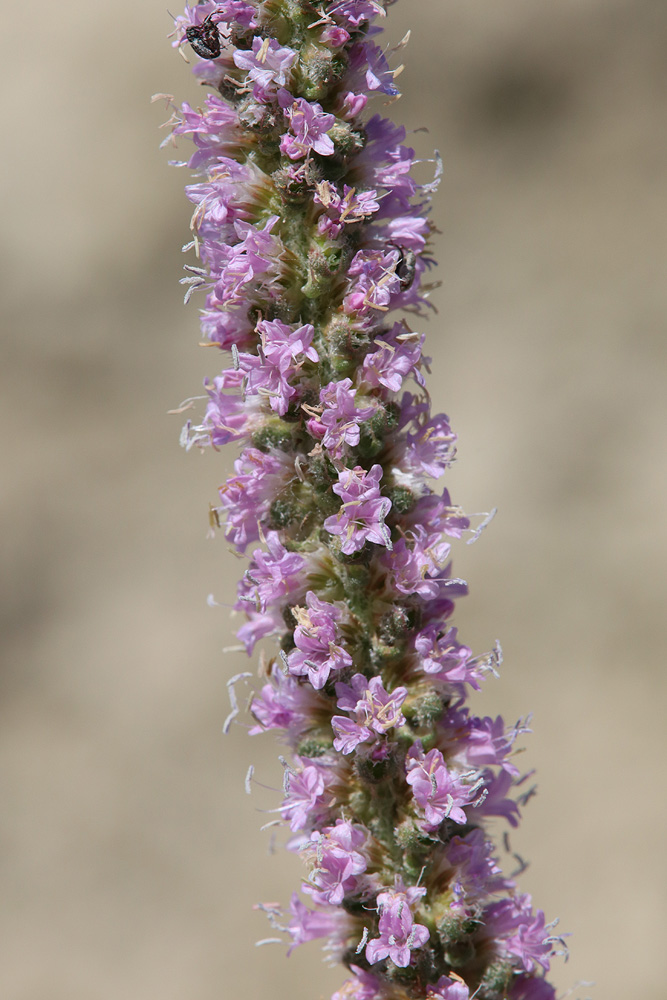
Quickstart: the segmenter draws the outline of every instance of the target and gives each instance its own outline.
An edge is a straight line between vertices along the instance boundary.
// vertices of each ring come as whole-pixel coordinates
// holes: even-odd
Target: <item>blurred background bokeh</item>
[[[3,0],[3,125],[2,602],[0,996],[5,1000],[311,1000],[329,995],[343,974],[324,967],[316,944],[287,959],[279,946],[253,947],[271,932],[253,901],[287,900],[301,873],[298,859],[270,852],[269,834],[258,831],[279,796],[261,788],[246,798],[242,784],[249,763],[268,787],[281,783],[271,738],[248,738],[241,725],[223,738],[227,678],[248,665],[222,648],[235,642],[227,610],[241,567],[219,538],[207,540],[207,508],[235,453],[186,454],[177,447],[181,418],[166,415],[215,371],[216,355],[198,349],[197,302],[183,309],[180,278],[190,210],[181,190],[186,178],[157,147],[165,109],[148,101],[156,90],[199,101],[187,67],[169,45],[170,16],[158,0],[16,4]],[[391,11],[389,35],[396,42],[410,27],[402,101],[388,110],[418,132],[411,138],[426,159],[438,147],[446,168],[434,209],[441,286],[433,296],[440,313],[425,326],[433,362],[432,395],[459,432],[459,460],[448,481],[453,495],[468,511],[500,510],[476,546],[458,545],[454,567],[472,586],[457,615],[463,637],[479,652],[500,638],[506,656],[502,672],[473,703],[482,712],[535,715],[524,764],[536,768],[541,794],[530,803],[511,847],[532,862],[521,884],[572,939],[570,964],[555,963],[554,979],[562,993],[584,979],[572,996],[608,1000],[663,1000],[666,875],[664,603],[667,257],[667,4],[661,0],[404,0]],[[224,607],[208,608],[209,591]]]

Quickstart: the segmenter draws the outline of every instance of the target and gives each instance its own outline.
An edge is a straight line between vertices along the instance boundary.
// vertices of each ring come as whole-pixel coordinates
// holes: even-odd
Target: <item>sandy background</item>
[[[224,681],[246,663],[220,651],[233,640],[227,612],[206,608],[207,593],[229,602],[240,568],[220,540],[206,541],[207,507],[234,456],[179,452],[180,418],[165,415],[213,372],[213,355],[197,349],[197,305],[184,310],[178,283],[189,214],[182,171],[170,170],[158,145],[163,110],[148,103],[155,90],[197,99],[185,65],[168,46],[169,16],[157,0],[18,4],[3,1],[3,125],[2,603],[0,995],[4,1000],[308,1000],[328,995],[342,975],[323,968],[316,945],[286,960],[281,948],[252,946],[269,932],[253,901],[287,899],[301,872],[296,859],[268,854],[268,835],[258,831],[275,793],[243,794],[243,777],[251,760],[268,786],[280,782],[274,743],[220,732],[228,707]],[[434,215],[440,229],[439,316],[428,324],[435,404],[449,413],[460,436],[459,462],[449,479],[453,494],[469,510],[501,510],[476,547],[459,546],[455,567],[472,585],[458,617],[464,637],[480,652],[500,637],[506,658],[501,681],[490,681],[478,707],[514,718],[535,712],[525,762],[538,768],[540,789],[512,846],[533,861],[522,885],[571,938],[572,959],[553,976],[563,993],[579,978],[598,982],[573,994],[598,1000],[663,1000],[666,899],[664,593],[667,252],[667,4],[662,0],[405,0],[392,11],[392,39],[413,28],[396,116],[431,131],[414,137],[420,149],[441,148],[446,168]]]

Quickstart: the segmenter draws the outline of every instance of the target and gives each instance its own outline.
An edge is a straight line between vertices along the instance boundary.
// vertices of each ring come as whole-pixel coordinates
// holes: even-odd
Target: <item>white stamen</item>
[[[248,769],[246,774],[244,786],[245,788],[246,794],[251,794],[251,785],[252,779],[254,775],[254,765],[251,764]]]
[[[228,680],[227,685],[232,710],[225,720],[222,730],[223,734],[227,735],[233,720],[238,715],[240,711],[234,687],[235,683],[244,678],[248,678],[253,675],[248,672],[243,672],[233,676],[232,678]]]
[[[368,927],[364,927],[362,937],[359,944],[356,949],[355,954],[360,954],[362,950],[363,950],[368,939],[369,933]]]
[[[260,831],[264,832],[263,831],[273,827],[282,825],[283,820],[277,819],[268,822],[260,827]]]
[[[471,538],[467,540],[467,545],[472,544],[477,541],[481,534],[491,522],[496,515],[499,508],[494,507],[486,516],[473,532]]]

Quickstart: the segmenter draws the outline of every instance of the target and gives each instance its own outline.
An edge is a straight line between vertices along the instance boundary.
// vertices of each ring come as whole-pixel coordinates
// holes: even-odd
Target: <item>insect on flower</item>
[[[221,42],[217,24],[210,19],[214,16],[210,13],[200,26],[188,26],[185,33],[188,42],[194,51],[200,58],[210,60],[219,57],[221,53]]]
[[[395,273],[399,280],[400,284],[401,290],[407,290],[413,283],[416,271],[416,255],[413,250],[398,248],[399,254],[399,258],[396,264]]]

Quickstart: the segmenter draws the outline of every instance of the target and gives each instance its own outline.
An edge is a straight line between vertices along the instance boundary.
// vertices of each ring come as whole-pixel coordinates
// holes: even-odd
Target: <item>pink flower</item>
[[[450,628],[443,635],[436,625],[429,625],[415,636],[415,649],[420,655],[420,667],[425,673],[446,683],[453,684],[467,683],[477,691],[480,687],[479,681],[481,673],[473,659],[471,650],[457,641],[457,628]]]
[[[277,260],[282,256],[282,244],[279,238],[270,234],[278,221],[278,216],[270,216],[261,228],[244,222],[237,221],[233,224],[239,242],[225,248],[224,252],[214,251],[219,270],[219,276],[214,288],[216,297],[219,302],[225,304],[234,302],[241,298],[245,285],[270,272],[275,272]]]
[[[392,585],[399,593],[407,595],[417,594],[424,599],[436,599],[440,592],[440,583],[447,575],[444,565],[450,550],[450,545],[439,536],[427,532],[423,526],[416,526],[414,530],[398,540],[391,554],[383,557],[383,563],[387,567]]]
[[[205,379],[204,384],[208,397],[205,416],[201,424],[194,427],[189,420],[184,427],[181,440],[187,450],[194,446],[201,447],[208,445],[219,447],[230,442],[248,437],[264,424],[264,416],[258,400],[244,400],[239,392],[225,392],[226,389],[240,390],[243,373],[229,368],[211,381]]]
[[[400,293],[401,288],[396,269],[400,257],[398,249],[390,249],[385,251],[375,250],[362,250],[355,255],[348,269],[348,276],[356,280],[350,282],[350,288],[343,301],[343,307],[346,313],[356,313],[366,317],[388,311],[392,304],[393,298]]]
[[[368,472],[358,465],[353,469],[344,469],[339,474],[339,482],[333,486],[333,491],[344,501],[337,515],[331,516],[324,521],[324,527],[330,534],[340,536],[342,540],[341,549],[344,554],[351,554],[360,550],[368,541],[391,549],[392,545],[390,532],[384,520],[391,507],[391,501],[380,494],[379,482],[383,473],[382,466],[374,464]]]
[[[356,402],[356,393],[352,386],[352,381],[347,378],[337,382],[330,382],[320,392],[320,402],[323,408],[320,418],[309,422],[309,428],[314,435],[322,438],[321,444],[335,457],[342,457],[344,446],[355,447],[359,444],[360,436],[359,423],[366,420],[375,412],[375,406],[357,407]]]
[[[427,1000],[469,1000],[470,994],[468,988],[465,983],[459,980],[454,980],[446,976],[441,976],[436,985],[428,987]]]
[[[265,357],[282,371],[292,368],[301,356],[313,362],[318,362],[319,356],[312,344],[314,333],[314,327],[310,324],[305,324],[294,329],[278,320],[269,321],[261,320],[257,325],[257,331],[262,337],[262,346]]]
[[[290,829],[295,832],[302,830],[312,825],[317,819],[326,799],[325,792],[325,783],[323,770],[317,764],[308,764],[298,772],[288,771],[286,777],[287,795],[281,807],[283,818],[290,820]]]
[[[254,551],[250,565],[239,585],[239,595],[246,601],[251,600],[263,610],[273,604],[282,605],[288,596],[293,596],[300,586],[306,561],[299,553],[288,551],[282,544],[277,531],[266,532],[265,538],[268,551],[259,548]]]
[[[340,942],[341,950],[348,931],[348,916],[341,909],[330,906],[321,907],[311,910],[299,898],[297,894],[293,893],[290,905],[292,917],[286,929],[292,939],[288,955],[297,947],[309,941],[327,937],[331,941]]]
[[[281,152],[293,160],[302,159],[312,151],[323,156],[331,156],[334,152],[334,144],[330,137],[326,134],[335,122],[335,115],[324,113],[322,107],[317,103],[311,103],[299,97],[285,108],[285,114],[290,124],[290,132],[282,137],[280,145]]]
[[[375,976],[351,963],[350,969],[356,976],[346,981],[341,988],[332,995],[331,1000],[377,1000],[380,990],[380,980]]]
[[[419,474],[439,478],[452,462],[455,456],[455,445],[457,438],[450,428],[448,418],[443,414],[439,414],[426,422],[417,429],[407,434],[405,456],[401,463],[410,471],[417,471]]]
[[[194,170],[217,162],[219,157],[233,153],[248,140],[244,135],[236,110],[216,95],[207,94],[204,105],[204,111],[192,109],[186,101],[180,110],[181,116],[173,130],[173,136],[191,135],[197,149],[188,162],[188,166]]]
[[[493,844],[485,838],[483,831],[478,828],[473,830],[464,837],[454,836],[447,847],[447,860],[456,869],[451,884],[453,895],[452,909],[468,912],[481,900],[488,896],[513,887],[511,880],[505,879],[496,859],[493,855]]]
[[[317,185],[313,199],[315,203],[324,207],[325,213],[318,219],[318,232],[327,234],[330,238],[335,239],[343,229],[345,225],[353,225],[374,214],[380,207],[375,190],[357,192],[355,188],[344,185],[342,197],[334,184],[324,180]]]
[[[252,44],[252,50],[238,49],[234,51],[233,59],[236,66],[247,71],[248,79],[254,83],[253,96],[260,101],[269,101],[274,98],[279,87],[283,87],[287,84],[290,70],[297,58],[297,53],[289,47],[281,47],[278,42],[271,38],[264,39],[259,36],[254,36]]]
[[[400,892],[382,892],[377,899],[380,936],[368,942],[365,953],[367,961],[372,965],[388,957],[398,968],[405,968],[410,964],[411,951],[423,947],[431,935],[426,927],[415,923],[407,896]]]
[[[383,735],[390,730],[405,723],[405,718],[399,710],[407,694],[406,687],[397,687],[389,695],[385,690],[380,677],[372,677],[369,682],[362,674],[355,674],[351,679],[350,684],[336,683],[336,693],[338,697],[338,707],[353,714],[356,721],[340,716],[333,716],[332,726],[337,735],[333,747],[345,754],[352,752],[359,744],[373,739],[373,733]]]
[[[508,798],[506,794],[514,783],[514,776],[507,770],[503,769],[496,776],[490,769],[486,769],[482,772],[485,795],[476,807],[477,814],[481,816],[502,816],[514,827],[518,826],[520,813],[516,802],[512,799]]]
[[[329,0],[327,7],[327,12],[337,18],[343,20],[354,28],[358,28],[363,22],[372,20],[377,14],[377,3],[366,0]]]
[[[252,700],[250,710],[258,724],[250,729],[250,734],[254,735],[271,729],[280,728],[286,730],[296,739],[309,727],[313,713],[321,707],[317,693],[308,685],[301,684],[293,677],[274,665],[272,669],[269,681]]]
[[[530,895],[522,894],[513,897],[497,901],[486,907],[484,914],[485,936],[498,937],[505,952],[518,958],[525,972],[534,973],[539,964],[546,972],[550,967],[549,958],[553,949],[545,924],[544,914],[541,910],[533,914]]]
[[[341,618],[341,611],[334,606],[321,600],[310,590],[306,595],[306,607],[296,607],[291,611],[298,623],[294,633],[295,650],[290,653],[287,661],[290,673],[296,676],[306,675],[315,689],[319,690],[325,685],[332,671],[338,671],[352,663],[349,653],[335,641],[337,636],[336,622]]]
[[[421,384],[424,380],[417,367],[421,358],[421,349],[424,337],[420,337],[415,341],[402,341],[398,338],[406,335],[405,329],[397,324],[393,331],[382,340],[375,340],[378,350],[365,356],[362,368],[362,377],[365,382],[374,386],[384,386],[394,392],[399,392],[405,377],[412,373]]]
[[[304,885],[303,890],[311,895],[314,901],[321,904],[327,903],[335,905],[340,904],[347,893],[355,891],[358,883],[357,876],[366,871],[368,866],[366,858],[359,851],[367,839],[365,830],[344,820],[338,820],[335,826],[326,828],[321,833],[317,832],[311,833],[310,844],[306,852],[311,857],[315,851],[316,864],[310,874],[310,885]]]
[[[265,358],[256,355],[242,354],[239,358],[240,369],[245,376],[247,392],[251,395],[258,395],[268,399],[271,409],[281,416],[287,412],[291,400],[297,393],[296,387],[290,382],[289,376],[295,374],[295,369],[282,370],[279,366],[270,362]]]
[[[424,829],[435,830],[446,817],[459,824],[464,824],[468,821],[463,807],[471,804],[479,792],[479,785],[464,781],[462,776],[448,769],[439,750],[434,749],[425,755],[419,744],[415,744],[410,751],[406,763],[408,784],[412,787],[415,800],[425,815]]]
[[[509,1000],[555,1000],[556,994],[554,987],[543,979],[525,975],[520,975],[514,981],[510,989],[509,996]]]
[[[271,502],[280,488],[293,474],[293,464],[285,454],[278,452],[266,453],[254,448],[246,448],[234,465],[236,474],[228,479],[219,489],[221,508],[227,511],[226,535],[242,553],[248,543],[259,538],[259,523],[268,512]]]

